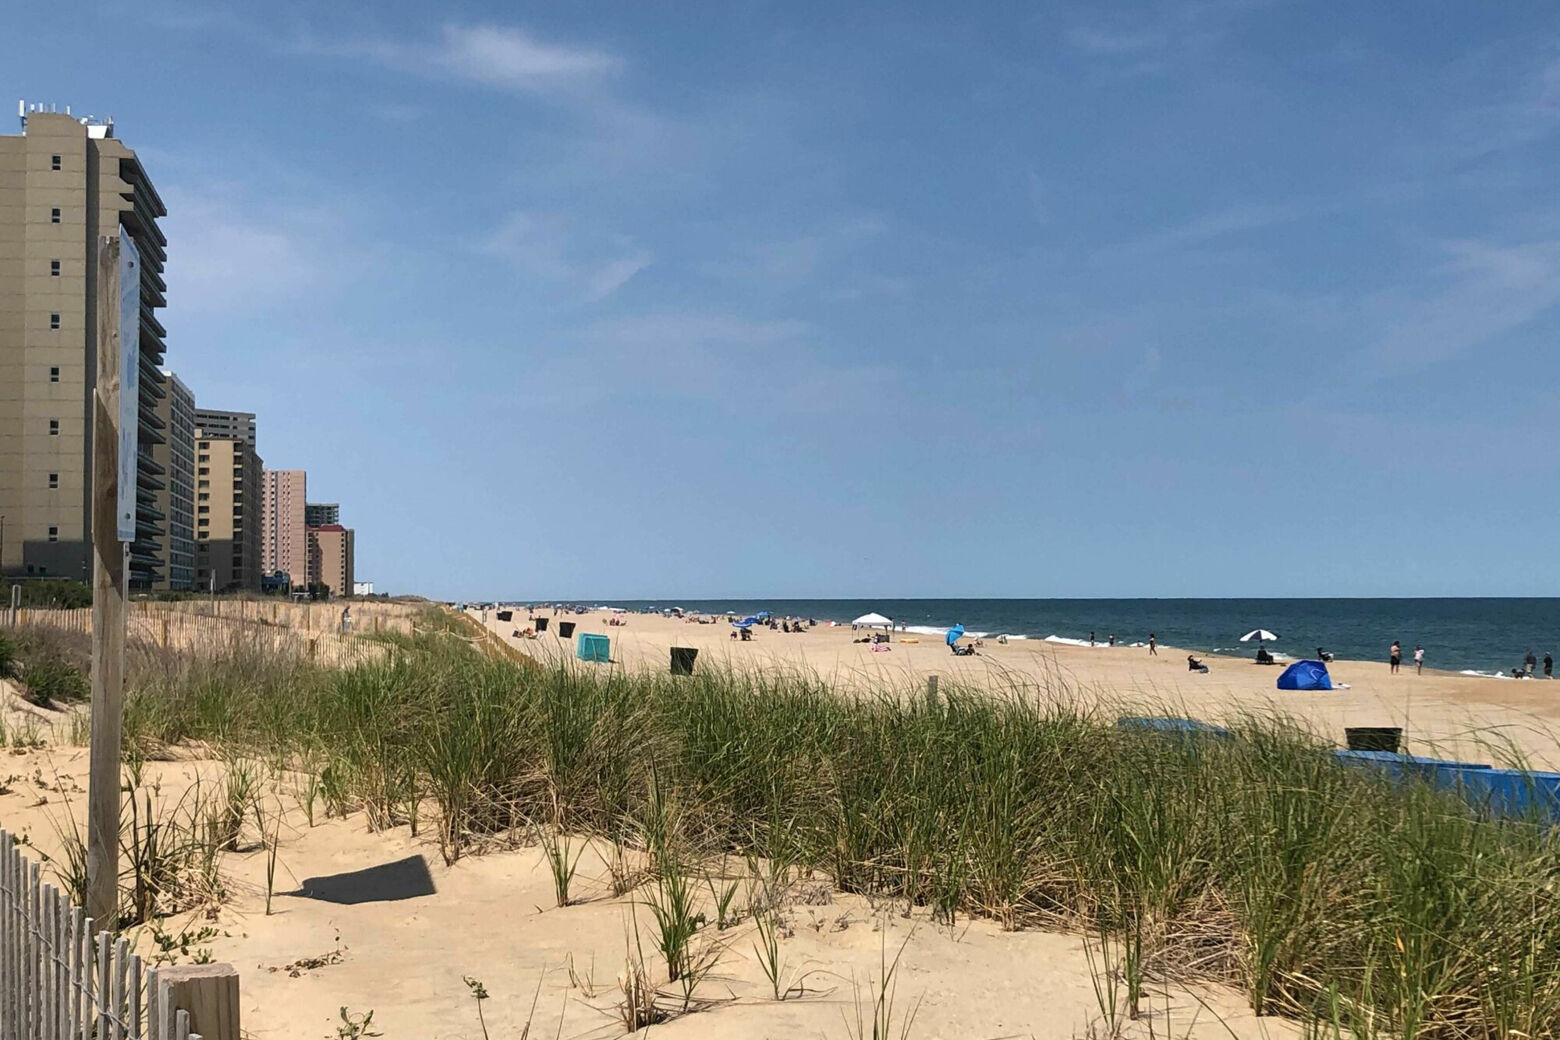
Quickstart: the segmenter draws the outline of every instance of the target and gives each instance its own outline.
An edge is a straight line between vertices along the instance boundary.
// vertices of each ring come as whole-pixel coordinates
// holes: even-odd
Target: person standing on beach
[[[1096,646],[1096,636],[1094,631],[1091,631],[1090,636],[1090,646],[1092,647]]]
[[[1533,652],[1530,648],[1526,654],[1524,661],[1525,671],[1526,675],[1531,677],[1534,673],[1536,669],[1537,661]]]
[[[1394,640],[1389,650],[1390,674],[1396,674],[1400,671],[1401,657],[1401,646],[1399,641]]]
[[[1413,656],[1413,658],[1416,668],[1416,674],[1422,674],[1423,665],[1425,652],[1422,645],[1416,645]]]
[[[1148,639],[1148,648],[1150,656],[1157,656],[1156,642],[1157,642],[1155,633],[1151,633]]]
[[[1551,653],[1546,652],[1543,659],[1543,668],[1545,679],[1553,679],[1553,659]]]

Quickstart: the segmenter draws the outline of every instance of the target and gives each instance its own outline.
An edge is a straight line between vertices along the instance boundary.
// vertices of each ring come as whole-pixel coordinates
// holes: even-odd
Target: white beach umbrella
[[[892,620],[880,614],[874,612],[866,614],[855,619],[851,624],[866,627],[891,627],[893,623]]]
[[[1260,642],[1273,641],[1277,641],[1279,636],[1265,629],[1257,629],[1251,631],[1240,637],[1240,641],[1245,642],[1256,640]]]

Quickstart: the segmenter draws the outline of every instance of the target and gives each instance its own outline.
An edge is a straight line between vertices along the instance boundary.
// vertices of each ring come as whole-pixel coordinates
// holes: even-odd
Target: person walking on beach
[[[1400,670],[1401,658],[1401,645],[1399,641],[1394,640],[1390,648],[1390,674],[1398,674]]]
[[[1413,658],[1416,668],[1416,674],[1422,674],[1423,665],[1425,652],[1422,645],[1416,645],[1413,656]]]
[[[1530,648],[1527,652],[1524,660],[1525,672],[1527,676],[1531,677],[1534,673],[1536,669],[1537,661],[1533,652]]]
[[[1092,647],[1096,646],[1096,636],[1094,631],[1091,631],[1090,636],[1090,646]]]
[[[1543,659],[1543,671],[1546,679],[1553,679],[1553,659],[1551,653],[1546,652]]]
[[[1157,642],[1155,633],[1151,633],[1148,639],[1148,648],[1150,656],[1157,656],[1156,642]]]

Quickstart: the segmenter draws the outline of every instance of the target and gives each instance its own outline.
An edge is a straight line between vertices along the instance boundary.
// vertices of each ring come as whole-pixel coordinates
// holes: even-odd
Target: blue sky
[[[1553,594],[1560,444],[1560,9],[1550,2],[1362,4],[1197,0],[1140,4],[311,4],[151,3],[57,4],[0,36],[0,84],[16,97],[113,117],[169,204],[169,361],[206,405],[257,411],[267,464],[309,469],[311,498],[339,501],[358,534],[358,573],[384,589],[453,597],[1427,595]]]

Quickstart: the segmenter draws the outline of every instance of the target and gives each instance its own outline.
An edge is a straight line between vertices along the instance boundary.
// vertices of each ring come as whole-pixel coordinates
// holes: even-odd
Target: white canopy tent
[[[873,612],[861,616],[853,620],[852,625],[854,626],[871,628],[880,627],[891,630],[894,623],[891,619],[877,613]]]

